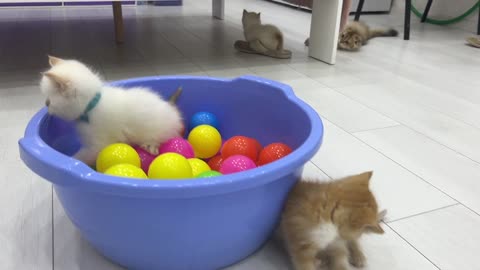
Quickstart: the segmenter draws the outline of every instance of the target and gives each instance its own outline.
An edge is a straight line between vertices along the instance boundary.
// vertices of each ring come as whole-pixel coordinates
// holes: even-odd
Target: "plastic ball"
[[[211,126],[207,125],[199,125],[192,130],[188,136],[188,140],[194,149],[195,157],[199,158],[203,158],[203,159],[212,157],[217,154],[221,146],[222,141],[221,136],[217,129]]]
[[[259,150],[258,145],[255,140],[245,136],[235,136],[225,141],[225,142],[221,150],[221,154],[224,159],[234,155],[241,155],[249,157],[251,160],[256,161],[258,157]]]
[[[133,147],[127,144],[121,143],[116,143],[108,146],[101,150],[97,157],[96,163],[96,167],[97,171],[102,172],[102,173],[112,166],[118,164],[124,164],[124,163],[133,165],[140,168],[141,166],[141,162],[140,158],[138,154]]]
[[[193,177],[191,165],[185,157],[177,153],[164,153],[155,158],[151,164],[148,171],[148,177],[152,179],[174,179],[191,178]]]
[[[148,178],[144,171],[140,168],[130,164],[118,164],[113,166],[112,166],[105,171],[104,173],[108,175],[130,178],[148,179]]]
[[[189,128],[192,129],[200,125],[209,125],[215,127],[217,130],[219,127],[219,123],[217,117],[213,114],[212,113],[203,111],[204,112],[198,112],[196,113],[191,117],[190,124]]]
[[[277,160],[291,153],[292,149],[288,146],[286,144],[280,143],[273,143],[268,145],[260,152],[258,162],[257,160],[257,165],[259,166],[267,164]]]
[[[257,148],[258,152],[259,154],[260,152],[263,148],[260,142],[257,140],[253,138],[249,138],[251,139],[251,141],[252,139]]]
[[[221,176],[222,174],[220,172],[212,170],[208,170],[210,171],[206,171],[198,175],[197,178],[207,178]]]
[[[188,159],[188,163],[189,162],[192,169],[193,178],[194,177],[195,177],[202,173],[206,171],[210,171],[211,170],[208,164],[204,161],[200,159],[196,158],[192,158]]]
[[[142,148],[138,146],[135,146],[134,148],[138,154],[140,158],[141,162],[141,167],[146,174],[148,171],[148,169],[151,163],[156,157],[156,156],[151,154]]]
[[[191,145],[186,139],[179,137],[174,137],[161,145],[159,148],[159,153],[162,154],[171,152],[180,154],[184,156],[186,158],[193,158],[194,156],[194,151]]]
[[[230,174],[256,168],[256,165],[254,161],[249,158],[245,156],[239,155],[233,155],[224,160],[221,166],[220,171],[222,174]]]
[[[221,155],[217,155],[208,160],[208,164],[211,169],[215,171],[219,171],[222,163],[223,161],[223,157]]]

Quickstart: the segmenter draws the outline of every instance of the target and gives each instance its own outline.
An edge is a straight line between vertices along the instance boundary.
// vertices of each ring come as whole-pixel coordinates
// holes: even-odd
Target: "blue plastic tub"
[[[195,112],[207,110],[217,115],[222,124],[220,130],[224,138],[239,134],[257,138],[264,145],[276,141],[285,142],[294,149],[292,153],[280,160],[252,170],[220,177],[188,180],[138,180],[115,177],[97,173],[84,164],[70,157],[79,147],[78,139],[72,124],[48,115],[45,108],[39,111],[28,124],[24,137],[19,141],[21,158],[32,171],[52,183],[66,213],[85,239],[107,258],[130,269],[156,269],[169,270],[184,269],[207,270],[222,268],[245,258],[262,246],[276,227],[287,194],[302,172],[304,164],[319,150],[323,135],[323,125],[317,113],[308,105],[296,97],[289,86],[258,77],[246,76],[230,80],[201,77],[150,77],[114,82],[115,85],[151,87],[165,96],[170,96],[179,85],[183,86],[184,91],[178,101],[185,118],[189,119]]]

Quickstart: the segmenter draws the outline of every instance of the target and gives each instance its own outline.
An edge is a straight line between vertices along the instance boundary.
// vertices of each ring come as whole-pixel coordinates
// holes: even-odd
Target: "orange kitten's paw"
[[[356,267],[359,268],[365,267],[366,263],[366,258],[363,253],[359,252],[354,252],[356,253],[352,253],[349,258],[349,262],[351,265]]]
[[[159,154],[159,146],[157,145],[149,145],[145,144],[141,146],[142,148],[151,154],[156,156],[157,155]]]

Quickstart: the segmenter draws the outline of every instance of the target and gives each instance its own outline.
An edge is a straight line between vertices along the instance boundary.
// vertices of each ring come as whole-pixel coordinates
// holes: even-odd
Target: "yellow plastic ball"
[[[191,130],[189,134],[188,139],[194,150],[195,156],[198,158],[208,158],[212,157],[217,154],[220,149],[222,143],[222,139],[220,134],[217,129],[209,125],[200,125]]]
[[[192,171],[193,177],[197,177],[200,174],[206,171],[210,171],[211,169],[208,164],[204,161],[200,159],[196,158],[191,158],[187,160],[189,162],[192,169]]]
[[[170,152],[160,155],[154,159],[149,168],[148,173],[148,177],[152,179],[176,179],[191,178],[193,177],[191,165],[185,157],[177,153]]]
[[[119,164],[130,164],[137,167],[141,168],[141,162],[140,158],[138,154],[133,147],[127,144],[121,143],[116,143],[110,145],[106,147],[101,151],[97,157],[96,164],[96,168],[98,172],[105,172],[109,168],[114,165]]]
[[[130,164],[118,164],[113,166],[112,166],[105,171],[105,174],[115,176],[125,177],[129,178],[133,178],[148,179],[147,175],[145,173],[142,169]]]

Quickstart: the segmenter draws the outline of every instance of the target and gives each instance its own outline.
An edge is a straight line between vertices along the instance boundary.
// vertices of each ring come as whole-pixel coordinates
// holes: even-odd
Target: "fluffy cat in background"
[[[348,23],[344,30],[340,35],[338,46],[341,50],[354,51],[359,50],[363,45],[367,44],[368,40],[369,40],[375,37],[394,37],[398,35],[398,31],[394,29],[370,29],[368,25],[362,22],[353,21]]]
[[[242,22],[244,33],[245,39],[249,44],[252,49],[258,52],[265,53],[269,51],[283,51],[283,35],[281,31],[275,26],[270,24],[261,24],[261,13],[249,12],[244,9],[242,17]]]
[[[299,181],[291,191],[285,205],[280,226],[281,233],[296,270],[315,270],[321,266],[333,270],[347,270],[350,264],[356,267],[364,267],[366,259],[360,248],[358,241],[362,234],[367,233],[383,234],[384,232],[379,223],[387,211],[378,212],[377,202],[369,187],[372,171],[351,176],[332,182]]]
[[[183,125],[181,115],[177,108],[150,89],[137,87],[126,90],[117,87],[105,86],[99,76],[81,62],[74,60],[66,60],[49,56],[50,69],[43,73],[40,83],[42,93],[47,97],[46,102],[49,114],[53,115],[68,121],[74,121],[82,143],[82,147],[74,157],[91,166],[94,165],[98,152],[107,145],[121,142],[139,145],[152,154],[158,154],[159,145],[169,139],[180,134]]]

